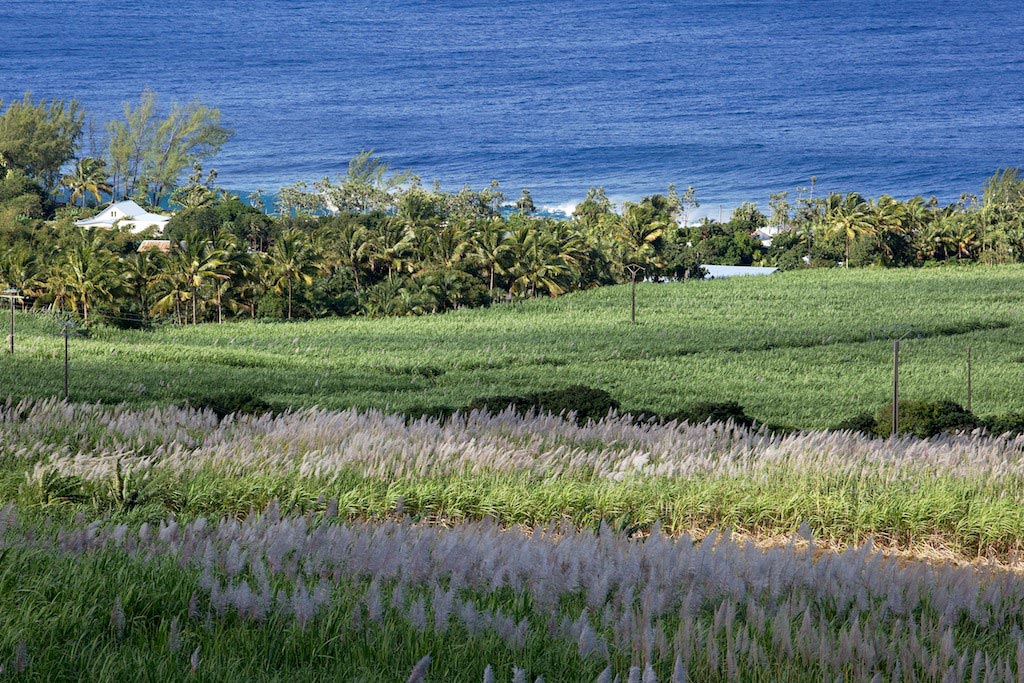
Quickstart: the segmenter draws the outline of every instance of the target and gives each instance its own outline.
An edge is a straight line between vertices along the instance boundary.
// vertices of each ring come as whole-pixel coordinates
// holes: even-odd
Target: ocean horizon
[[[1019,46],[1024,13],[1010,2],[955,3],[643,2],[625,7],[613,2],[392,2],[201,2],[8,0],[0,6],[0,98],[76,98],[100,125],[151,87],[163,105],[194,100],[219,108],[235,135],[206,166],[218,169],[220,185],[242,194],[338,175],[360,150],[372,149],[395,169],[413,169],[427,186],[436,179],[446,189],[481,188],[496,178],[512,202],[528,187],[540,208],[570,212],[592,186],[603,186],[615,202],[693,185],[702,207],[690,216],[717,215],[746,200],[766,208],[769,193],[789,190],[791,202],[817,176],[816,194],[832,191],[935,197],[945,203],[974,191],[998,168],[1022,165],[1024,131],[1024,51]],[[101,128],[86,136],[85,153],[103,148]]]

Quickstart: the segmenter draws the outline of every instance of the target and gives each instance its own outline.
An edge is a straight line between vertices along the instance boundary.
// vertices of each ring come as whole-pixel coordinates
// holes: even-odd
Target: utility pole
[[[645,267],[633,264],[625,265],[625,269],[631,276],[631,324],[636,324],[636,277],[638,273],[647,271]]]
[[[893,341],[893,392],[892,415],[892,428],[891,435],[895,437],[898,433],[899,407],[898,408],[899,394],[899,358],[900,340],[898,339]]]
[[[966,407],[968,412],[972,412],[972,351],[971,347],[967,347],[967,402]]]
[[[9,341],[9,353],[13,355],[15,350],[14,346],[15,332],[15,303],[16,299],[21,299],[18,295],[19,289],[12,287],[3,290],[4,297],[9,299],[10,303]]]
[[[65,402],[69,400],[69,341],[70,331],[74,326],[74,322],[70,321],[61,321],[60,325],[62,329],[61,335],[64,341],[64,364],[63,387],[63,393]]]

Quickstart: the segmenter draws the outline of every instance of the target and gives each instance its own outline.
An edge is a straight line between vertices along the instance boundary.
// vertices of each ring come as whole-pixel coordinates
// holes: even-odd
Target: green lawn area
[[[582,383],[607,390],[628,410],[672,411],[693,402],[735,400],[762,421],[801,427],[825,427],[863,410],[875,411],[889,399],[891,390],[891,337],[909,333],[901,357],[903,398],[966,401],[965,353],[970,346],[975,357],[974,408],[981,415],[1024,410],[1024,329],[1020,314],[1024,266],[792,272],[763,277],[678,284],[642,284],[637,288],[639,325],[629,324],[629,287],[613,287],[513,305],[403,319],[337,319],[295,323],[241,322],[141,331],[95,328],[89,338],[72,339],[72,400],[160,404],[227,390],[252,391],[274,406],[374,407],[402,411],[440,406],[459,407],[479,396],[522,393]],[[0,356],[0,395],[41,398],[62,391],[62,346],[56,322],[43,314],[18,314],[17,354]]]

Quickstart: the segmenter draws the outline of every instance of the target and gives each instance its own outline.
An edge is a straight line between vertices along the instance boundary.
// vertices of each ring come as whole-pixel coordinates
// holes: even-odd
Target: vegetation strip
[[[443,422],[370,412],[309,410],[281,415],[235,415],[222,420],[212,412],[178,408],[133,409],[43,401],[9,405],[0,411],[5,430],[0,453],[2,498],[65,520],[78,513],[122,515],[136,523],[157,521],[172,512],[180,518],[242,516],[278,500],[285,508],[317,513],[332,507],[347,519],[402,517],[464,521],[492,518],[504,524],[535,526],[561,519],[592,530],[604,523],[621,532],[645,531],[657,522],[669,533],[726,526],[755,535],[791,535],[803,522],[828,543],[859,543],[874,535],[883,546],[909,550],[942,546],[967,559],[984,556],[1009,562],[1024,536],[1024,437],[957,436],[881,439],[847,432],[779,434],[729,424],[637,423],[625,416],[580,424],[555,417],[473,412]]]
[[[1024,382],[1017,292],[1024,273],[1019,266],[900,271],[805,272],[693,284],[640,284],[640,323],[628,324],[628,288],[603,288],[547,300],[421,317],[371,321],[358,319],[310,321],[291,325],[244,322],[142,331],[93,326],[85,336],[70,339],[72,399],[144,405],[178,403],[251,410],[322,406],[332,408],[383,408],[412,415],[441,413],[467,406],[478,398],[549,391],[584,384],[607,391],[625,411],[671,414],[700,401],[740,403],[750,416],[769,424],[809,429],[829,428],[860,413],[874,413],[892,398],[892,338],[906,335],[901,352],[901,397],[909,400],[966,402],[966,352],[971,347],[974,360],[974,411],[979,417],[1024,412],[1019,388]],[[63,349],[59,326],[50,316],[16,313],[16,354],[0,356],[0,389],[8,396],[41,398],[62,393]]]

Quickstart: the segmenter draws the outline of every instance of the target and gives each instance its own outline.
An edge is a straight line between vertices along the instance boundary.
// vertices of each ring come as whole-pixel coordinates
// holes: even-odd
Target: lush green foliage
[[[14,172],[21,173],[38,180],[48,189],[55,189],[62,166],[75,155],[83,130],[85,115],[75,100],[66,101],[34,102],[27,92],[22,100],[10,103],[4,111],[4,101],[0,101],[0,175]]]
[[[1024,411],[1019,292],[1024,270],[1015,266],[911,270],[811,271],[685,284],[639,284],[639,325],[629,325],[629,287],[604,288],[563,297],[416,318],[323,320],[292,324],[247,322],[191,327],[162,326],[152,331],[92,327],[87,337],[71,339],[72,397],[86,401],[172,403],[241,390],[273,406],[384,407],[409,412],[461,407],[480,397],[548,391],[582,383],[608,392],[625,411],[670,414],[702,401],[739,403],[749,415],[767,424],[827,428],[859,412],[874,413],[891,399],[891,338],[908,334],[901,353],[903,399],[966,402],[966,347],[975,350],[974,412],[982,416]],[[2,391],[18,396],[53,396],[61,391],[63,353],[56,323],[46,316],[18,313],[17,355],[0,357]]]
[[[960,405],[952,401],[901,401],[898,406],[899,432],[912,434],[922,438],[944,433],[970,430],[981,426],[978,420]],[[892,433],[892,402],[881,408],[876,416],[875,433],[886,435]]]

